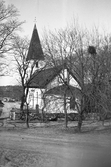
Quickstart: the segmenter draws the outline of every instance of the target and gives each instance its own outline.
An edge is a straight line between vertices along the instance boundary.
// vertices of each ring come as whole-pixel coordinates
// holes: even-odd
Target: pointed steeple
[[[34,27],[31,40],[30,43],[28,52],[27,57],[27,61],[30,60],[44,60],[43,50],[42,49],[39,37],[36,26],[36,25],[35,23]]]

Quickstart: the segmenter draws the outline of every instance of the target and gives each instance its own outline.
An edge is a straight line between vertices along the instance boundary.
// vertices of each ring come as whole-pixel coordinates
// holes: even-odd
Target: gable
[[[41,70],[34,71],[36,72],[34,73],[29,81],[28,87],[31,88],[35,88],[46,89],[47,87],[51,87],[52,84],[53,86],[53,84],[58,86],[58,83],[57,82],[61,83],[60,82],[62,81],[61,77],[59,77],[59,81],[57,80],[59,75],[61,75],[62,72],[63,74],[64,66],[60,65],[62,66],[53,67]],[[78,81],[78,79],[66,66],[65,70],[67,70],[69,74],[73,79],[73,81],[74,81],[79,84],[77,81]],[[68,74],[64,74],[65,78],[68,78],[66,77],[67,75]],[[62,85],[64,82],[63,80]],[[71,82],[70,84],[72,85]]]
[[[59,74],[62,69],[62,67],[60,66],[56,67],[54,67],[46,69],[45,69],[38,71],[35,72],[29,81],[28,87],[31,88],[36,88],[45,89],[48,84]]]

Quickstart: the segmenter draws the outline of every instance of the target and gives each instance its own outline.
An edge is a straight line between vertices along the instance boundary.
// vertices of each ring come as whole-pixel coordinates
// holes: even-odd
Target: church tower
[[[39,37],[38,32],[36,27],[36,23],[34,26],[34,28],[32,33],[32,37],[31,38],[29,47],[27,56],[26,61],[29,61],[30,63],[29,68],[29,72],[30,70],[31,64],[34,64],[34,71],[40,68],[44,65],[44,56],[42,48]],[[41,91],[39,89],[33,88],[29,88],[28,99],[29,106],[35,109],[39,102],[38,100],[38,96],[42,95],[41,94]]]
[[[30,43],[28,52],[27,57],[26,61],[27,60],[28,61],[32,61],[33,59],[34,63],[35,61],[36,67],[38,67],[38,63],[39,61],[43,61],[44,59],[43,51],[41,45],[38,33],[36,26],[36,25],[35,23],[34,27]]]

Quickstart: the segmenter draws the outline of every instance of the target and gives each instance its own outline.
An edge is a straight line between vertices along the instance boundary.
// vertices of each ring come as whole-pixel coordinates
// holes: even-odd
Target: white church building
[[[62,112],[63,110],[63,102],[67,103],[66,107],[69,112],[71,112],[75,110],[75,105],[74,101],[80,99],[81,95],[81,92],[78,84],[76,81],[76,77],[68,66],[67,62],[62,63],[64,64],[58,65],[53,67],[41,68],[40,64],[44,65],[44,56],[41,45],[37,29],[35,24],[33,32],[27,56],[27,61],[34,61],[36,62],[36,66],[35,71],[31,78],[30,83],[28,86],[29,88],[28,99],[29,107],[33,109],[35,109],[39,108],[40,111],[44,106],[44,110],[48,112]]]

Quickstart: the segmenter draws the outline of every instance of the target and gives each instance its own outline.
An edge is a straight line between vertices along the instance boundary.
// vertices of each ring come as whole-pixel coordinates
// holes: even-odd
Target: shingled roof
[[[41,88],[45,89],[48,83],[49,84],[63,69],[64,68],[68,70],[68,71],[72,76],[78,83],[79,84],[80,82],[78,78],[75,74],[75,73],[72,72],[72,70],[70,70],[66,65],[62,66],[64,65],[60,65],[58,66],[52,67],[45,69],[38,71],[40,70],[35,71],[35,72],[32,76],[29,82],[28,87],[31,88],[38,88],[42,89]]]
[[[65,96],[71,97],[75,95],[77,96],[75,97],[79,96],[77,97],[81,97],[81,90],[79,88],[69,85],[63,85],[65,84],[58,86],[57,87],[53,87],[53,88],[45,92],[46,95],[57,95],[64,96],[65,93],[67,95]]]
[[[35,72],[32,76],[29,82],[28,87],[31,88],[36,88],[45,89],[48,83],[49,83],[60,73],[63,68],[62,66],[57,66],[59,67],[53,67],[46,69],[41,70],[39,71],[40,70],[35,71]]]
[[[43,50],[42,49],[39,37],[38,32],[35,24],[33,31],[32,36],[30,43],[28,52],[27,57],[27,61],[30,60],[44,60]]]

